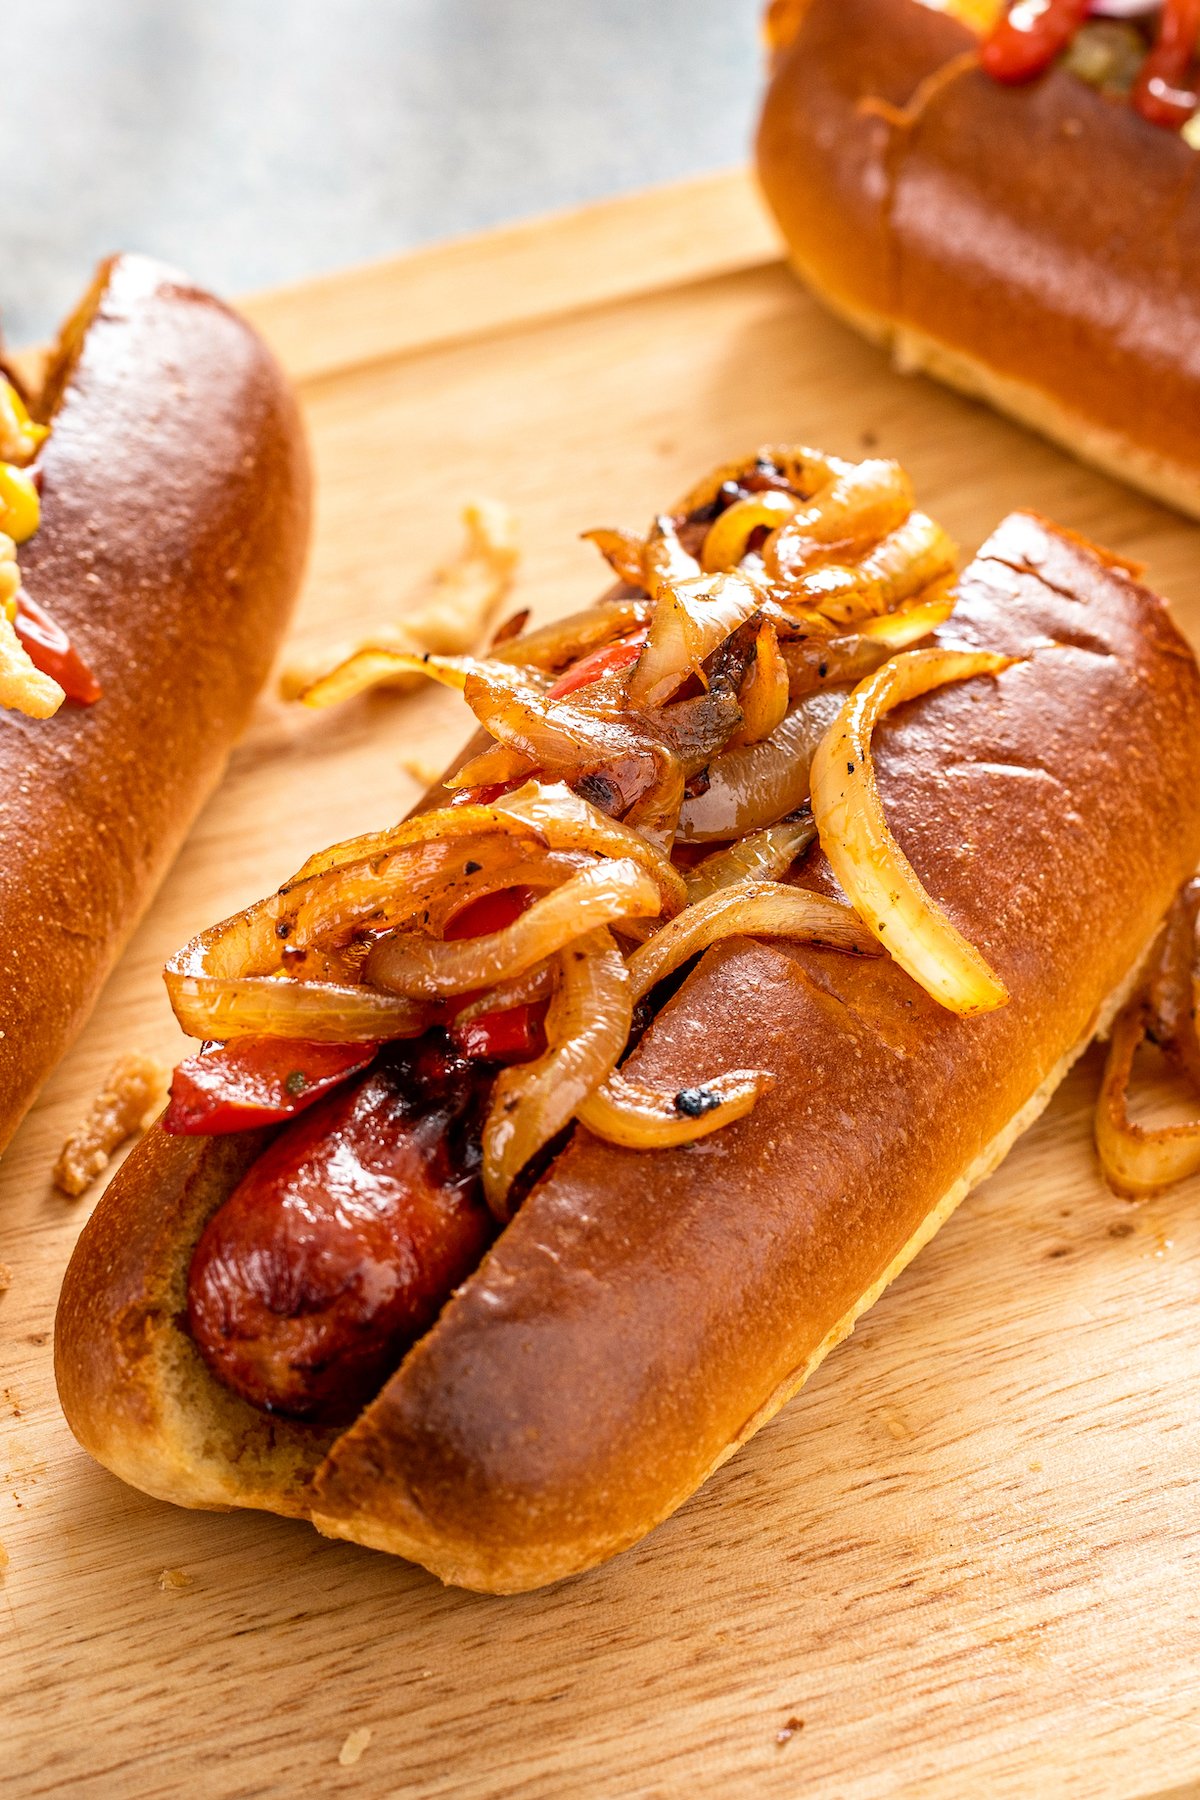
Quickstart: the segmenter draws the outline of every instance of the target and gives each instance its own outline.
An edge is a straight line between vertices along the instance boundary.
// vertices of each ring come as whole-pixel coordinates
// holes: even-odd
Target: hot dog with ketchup
[[[265,346],[242,319],[178,274],[141,257],[120,257],[104,264],[32,383],[0,375],[0,944],[0,1150],[7,1143],[46,1074],[74,1037],[193,819],[215,785],[269,667],[298,589],[308,533],[309,473],[302,428],[288,385]]]
[[[322,1531],[417,1559],[449,1581],[496,1592],[533,1587],[589,1566],[648,1532],[782,1403],[1038,1112],[1073,1059],[1125,998],[1200,847],[1200,674],[1166,609],[1123,564],[1028,514],[1006,519],[957,582],[951,547],[894,464],[775,448],[715,473],[645,533],[592,533],[620,582],[597,606],[472,658],[396,658],[460,690],[488,737],[414,817],[316,854],[269,898],[186,945],[166,971],[177,1016],[209,1045],[178,1072],[171,1109],[117,1175],[81,1237],[60,1300],[55,1359],[65,1414],[82,1445],[129,1482],[186,1506],[254,1506],[310,1518]],[[355,688],[350,668],[316,685],[315,704]]]
[[[922,370],[990,402],[1105,470],[1196,516],[1200,511],[1200,186],[1196,181],[1199,6],[1188,0],[875,0],[782,0],[767,15],[772,68],[757,137],[758,176],[799,275],[839,314],[892,352],[900,367]]]

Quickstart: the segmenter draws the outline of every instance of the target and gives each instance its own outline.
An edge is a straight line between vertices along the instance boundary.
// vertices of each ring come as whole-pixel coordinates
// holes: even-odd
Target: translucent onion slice
[[[662,914],[672,916],[687,903],[687,891],[682,877],[665,856],[628,825],[609,818],[564,785],[531,783],[496,802],[496,810],[537,835],[539,839],[555,850],[583,850],[606,856],[633,860],[652,878],[659,889]]]
[[[845,694],[817,692],[800,701],[771,736],[759,744],[725,752],[711,764],[707,791],[685,802],[680,815],[679,837],[684,842],[714,842],[737,838],[774,823],[794,811],[809,797],[811,759],[827,728],[839,714]]]
[[[872,764],[871,735],[876,721],[895,706],[950,682],[999,673],[1016,659],[990,653],[932,649],[902,653],[855,688],[817,750],[812,767],[812,808],[822,848],[850,902],[898,963],[943,1006],[966,1017],[1005,1005],[1009,996],[1002,981],[929,896],[887,826]]]
[[[483,1135],[483,1185],[488,1204],[502,1222],[511,1215],[509,1196],[513,1180],[528,1161],[567,1125],[582,1102],[609,1076],[626,1045],[632,1018],[629,977],[623,960],[608,931],[599,931],[577,941],[561,955],[562,979],[546,1016],[547,1051],[533,1063],[504,1070],[497,1079]]]
[[[644,582],[644,571],[642,559],[643,541],[636,533],[620,528],[595,528],[581,533],[583,540],[593,543],[620,579],[628,585],[640,588]]]
[[[670,517],[663,515],[658,517],[643,546],[642,559],[645,586],[652,597],[657,599],[665,586],[674,586],[699,579],[703,572],[699,563],[681,544],[674,521]]]
[[[493,648],[489,661],[506,663],[550,674],[558,673],[587,654],[625,636],[650,619],[653,603],[646,597],[614,597]]]
[[[334,875],[361,869],[377,876],[385,873],[390,860],[419,846],[499,832],[531,838],[536,834],[527,824],[514,827],[511,814],[499,812],[496,806],[476,803],[452,807],[448,806],[417,814],[387,829],[347,839],[309,857],[298,873],[280,887],[279,896],[297,902]]]
[[[793,581],[832,545],[861,550],[896,530],[910,516],[915,500],[910,480],[898,463],[882,459],[869,459],[861,463],[843,466],[807,507],[794,509],[793,516],[763,544],[763,561],[770,578]]]
[[[702,676],[701,666],[708,655],[759,607],[761,598],[759,589],[736,571],[661,589],[645,646],[631,673],[628,690],[630,705],[640,708],[660,707],[690,675]]]
[[[805,573],[791,591],[804,604],[842,627],[894,609],[907,599],[954,571],[957,550],[945,532],[923,513],[913,512],[903,525],[883,539],[859,562],[850,566],[826,565]]]
[[[529,759],[536,768],[570,773],[603,766],[626,795],[627,803],[652,784],[659,770],[655,746],[625,720],[597,713],[568,700],[552,700],[536,689],[494,682],[489,674],[473,673],[466,678],[463,695],[479,721],[492,736]]]
[[[516,680],[520,677],[502,661],[459,655],[440,655],[368,644],[303,690],[298,697],[306,707],[324,709],[349,699],[371,687],[402,676],[425,677],[461,692],[468,673],[475,668],[491,670],[494,679]]]
[[[727,748],[752,745],[764,741],[782,724],[788,709],[790,685],[788,664],[784,660],[774,626],[769,622],[764,622],[757,633],[751,665],[738,691],[738,699],[742,712],[742,722],[729,737]]]
[[[862,679],[898,650],[920,642],[952,616],[956,597],[939,583],[932,592],[894,612],[864,621],[852,635],[829,638],[818,637],[786,644],[781,651],[788,673],[790,697],[795,700],[824,686],[834,686]]]
[[[436,1000],[513,979],[582,936],[625,917],[654,917],[662,907],[658,886],[634,861],[623,859],[596,865],[583,871],[532,904],[525,913],[503,929],[479,937],[448,942],[410,934],[385,939],[374,947],[366,965],[367,980],[381,989],[413,999]]]
[[[559,958],[555,957],[537,964],[520,976],[498,984],[484,993],[468,1000],[453,1011],[453,1023],[460,1027],[477,1018],[539,1001],[549,997],[556,989],[560,974]]]
[[[1095,1113],[1095,1141],[1106,1180],[1117,1193],[1136,1199],[1150,1196],[1200,1171],[1200,1120],[1150,1129],[1134,1123],[1128,1117],[1128,1093],[1134,1057],[1148,1030],[1149,1017],[1139,1004],[1122,1013],[1113,1030],[1104,1077]]]
[[[768,489],[736,501],[720,513],[709,528],[702,546],[700,560],[701,568],[708,573],[724,572],[734,568],[746,553],[750,537],[761,528],[775,534],[796,515],[801,503],[796,497],[779,490]]]
[[[642,1150],[675,1147],[694,1142],[750,1113],[759,1098],[774,1086],[775,1077],[767,1071],[737,1070],[666,1092],[628,1079],[616,1069],[576,1110],[576,1118],[598,1137],[622,1146]]]
[[[707,857],[683,873],[689,900],[694,903],[721,889],[743,880],[776,880],[783,876],[798,857],[806,851],[816,839],[816,828],[810,814],[763,829]]]
[[[443,786],[452,791],[496,785],[506,785],[511,781],[528,777],[533,771],[533,765],[528,757],[504,744],[493,744],[471,758],[456,771],[444,779]]]
[[[246,1035],[338,1043],[361,1042],[418,1036],[429,1026],[428,1009],[364,987],[293,981],[268,972],[277,966],[281,947],[275,933],[274,902],[268,900],[211,928],[171,957],[164,972],[170,1003],[183,1030],[192,1037],[222,1041]]]
[[[713,942],[735,935],[780,937],[871,956],[879,953],[878,945],[850,908],[823,895],[777,883],[744,881],[709,893],[667,924],[633,954],[629,961],[632,998],[635,1005],[660,981]]]

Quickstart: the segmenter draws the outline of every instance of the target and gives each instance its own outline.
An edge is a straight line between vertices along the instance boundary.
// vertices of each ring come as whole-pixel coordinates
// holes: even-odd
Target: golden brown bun
[[[1200,514],[1200,167],[1179,134],[1156,128],[1059,67],[1025,88],[1002,87],[968,64],[977,40],[964,24],[911,0],[811,0],[792,15],[792,36],[777,55],[758,131],[759,177],[799,273],[838,313],[896,352],[897,360],[989,400],[1067,448],[1187,511]]]
[[[42,525],[19,554],[26,589],[68,633],[102,683],[103,697],[91,708],[66,707],[45,722],[0,712],[0,1147],[8,1141],[45,1076],[85,1021],[101,985],[218,777],[273,659],[300,582],[310,517],[308,459],[298,412],[282,373],[251,327],[215,299],[147,258],[121,257],[104,266],[52,355],[37,410],[53,420],[42,452]]]
[[[732,940],[708,953],[642,1041],[633,1065],[655,1083],[688,1084],[728,1065],[773,1068],[779,1084],[751,1116],[687,1150],[634,1154],[578,1133],[483,1262],[360,1419],[333,1442],[310,1432],[305,1492],[304,1427],[281,1427],[216,1386],[179,1324],[189,1260],[201,1227],[254,1149],[150,1137],[124,1165],[82,1236],[64,1285],[56,1336],[60,1394],[75,1435],[107,1466],[150,1491],[191,1505],[241,1504],[309,1514],[322,1531],[407,1555],[454,1583],[498,1592],[529,1588],[572,1574],[635,1541],[677,1506],[786,1398],[1034,1115],[1129,980],[1178,886],[1200,858],[1200,674],[1163,606],[1118,565],[1027,514],[1004,522],[963,578],[961,602],[944,638],[1026,656],[997,680],[955,684],[899,710],[878,731],[879,776],[890,816],[921,877],[1010,986],[1011,1005],[972,1021],[944,1012],[889,959],[858,960],[811,948]],[[817,854],[802,870],[809,885],[832,886]]]

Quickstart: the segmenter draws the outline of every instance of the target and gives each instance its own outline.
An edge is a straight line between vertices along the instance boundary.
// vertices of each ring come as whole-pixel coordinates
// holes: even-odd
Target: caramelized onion
[[[590,867],[554,889],[503,929],[474,938],[450,941],[409,934],[384,939],[373,948],[365,969],[369,980],[382,989],[414,999],[436,1000],[512,979],[580,937],[624,917],[654,917],[662,904],[657,884],[632,860],[620,859]]]
[[[796,598],[837,625],[845,626],[888,611],[950,573],[955,565],[955,547],[945,532],[923,513],[913,512],[903,525],[883,539],[857,565],[823,565],[804,575],[792,590]]]
[[[336,1043],[364,1042],[419,1036],[429,1025],[429,1011],[406,1000],[365,988],[282,979],[267,971],[277,967],[280,947],[275,934],[274,901],[254,906],[206,931],[171,958],[164,972],[170,1002],[182,1029],[192,1037],[222,1041],[245,1035]]]
[[[743,576],[736,572],[663,588],[659,594],[646,643],[630,676],[628,691],[631,705],[641,708],[656,707],[668,699],[689,675],[699,676],[704,659],[760,606],[760,591]]]
[[[719,514],[708,530],[701,550],[700,565],[707,574],[728,571],[740,563],[748,548],[750,536],[762,528],[774,534],[797,514],[800,503],[794,496],[781,491],[769,489],[736,501]]]
[[[535,689],[492,682],[489,675],[474,673],[467,677],[463,694],[477,718],[491,735],[529,759],[536,768],[571,773],[603,765],[629,803],[655,781],[661,760],[656,746],[624,719],[599,714],[569,700],[552,700]]]
[[[497,1079],[483,1135],[483,1185],[488,1204],[502,1222],[511,1216],[509,1197],[513,1180],[527,1162],[567,1125],[584,1099],[610,1075],[627,1042],[633,1014],[627,969],[609,933],[602,930],[580,939],[561,954],[561,982],[546,1018],[547,1051],[532,1063],[503,1070]]]
[[[761,830],[705,858],[684,873],[689,901],[693,903],[720,889],[744,880],[776,880],[784,875],[796,859],[809,848],[816,838],[816,826],[809,814]]]
[[[618,528],[594,528],[581,534],[583,540],[592,542],[619,578],[629,586],[642,587],[645,578],[642,558],[643,540],[631,531]]]
[[[752,745],[764,741],[780,726],[787,713],[789,698],[789,668],[781,651],[774,626],[765,620],[756,635],[752,661],[737,694],[742,713],[742,722],[728,739],[728,748]]]
[[[695,955],[720,939],[737,935],[781,937],[861,954],[878,955],[878,946],[850,908],[825,896],[778,883],[745,881],[710,893],[665,925],[628,960],[634,1005],[658,983]]]
[[[799,702],[770,737],[759,744],[725,752],[710,766],[708,790],[683,804],[678,834],[683,842],[712,842],[739,837],[773,823],[795,810],[808,798],[811,759],[828,726],[839,714],[844,694],[818,692]]]
[[[506,663],[551,674],[560,672],[585,655],[627,635],[649,619],[653,605],[647,597],[609,597],[586,610],[568,616],[493,648],[488,661]]]
[[[812,807],[822,847],[841,886],[860,915],[900,965],[943,1006],[964,1016],[989,1011],[1006,1003],[1009,994],[1001,980],[928,895],[887,826],[871,760],[871,734],[877,720],[893,707],[952,681],[999,673],[1015,659],[991,653],[931,649],[902,653],[857,686],[822,741],[812,764]]]
[[[763,446],[754,456],[743,461],[719,466],[688,492],[675,509],[677,515],[688,516],[706,511],[717,499],[727,484],[735,486],[756,479],[766,467],[775,471],[783,482],[798,494],[809,497],[832,480],[838,470],[849,465],[807,446]]]
[[[444,779],[443,786],[452,791],[499,785],[504,786],[512,781],[525,778],[533,773],[534,766],[530,759],[508,745],[494,743],[472,757],[457,770]]]
[[[899,528],[912,512],[914,498],[911,482],[898,463],[882,459],[870,459],[858,464],[840,464],[832,480],[818,492],[810,505],[795,512],[763,545],[764,564],[769,577],[791,583],[834,544],[841,550],[861,550]]]
[[[607,817],[564,785],[531,783],[496,802],[496,810],[530,831],[555,850],[585,850],[609,857],[632,859],[654,880],[659,889],[662,913],[670,917],[688,902],[683,878],[667,859],[630,826]]]
[[[539,1001],[548,997],[555,991],[559,977],[559,961],[557,957],[536,964],[523,974],[508,981],[499,983],[454,1009],[452,1016],[455,1027],[462,1026],[477,1018]]]
[[[1148,1030],[1149,1018],[1143,1006],[1135,1005],[1122,1013],[1113,1030],[1103,1082],[1095,1114],[1095,1141],[1106,1180],[1117,1193],[1133,1198],[1145,1198],[1200,1171],[1200,1120],[1155,1128],[1134,1124],[1128,1117],[1128,1092],[1134,1057]]]
[[[673,519],[664,515],[658,517],[643,547],[642,558],[645,585],[650,595],[657,599],[663,588],[693,581],[703,576],[700,564],[681,544]]]
[[[576,1118],[595,1135],[615,1144],[641,1150],[681,1146],[695,1141],[746,1115],[774,1084],[774,1076],[766,1071],[736,1070],[668,1092],[628,1079],[616,1069],[576,1110]]]
[[[822,687],[860,681],[897,650],[918,643],[945,622],[954,610],[955,598],[939,584],[931,595],[925,595],[892,613],[864,621],[853,634],[828,638],[816,637],[786,644],[781,651],[788,673],[790,698],[797,699]]]

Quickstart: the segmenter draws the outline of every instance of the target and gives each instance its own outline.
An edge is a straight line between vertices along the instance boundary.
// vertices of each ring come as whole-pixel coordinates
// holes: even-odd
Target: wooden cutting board
[[[186,1514],[128,1492],[75,1448],[55,1404],[50,1338],[57,1282],[86,1211],[49,1188],[53,1155],[120,1050],[182,1051],[157,973],[167,953],[196,930],[271,888],[315,846],[397,817],[420,791],[405,759],[438,765],[460,738],[458,701],[436,691],[312,718],[269,698],[83,1035],[5,1157],[0,1182],[0,1256],[13,1278],[0,1304],[0,1538],[11,1558],[0,1582],[0,1786],[6,1794],[455,1796],[1151,1794],[1200,1775],[1200,1182],[1139,1209],[1112,1198],[1098,1179],[1088,1132],[1097,1067],[1089,1057],[1035,1128],[792,1404],[678,1516],[610,1566],[545,1593],[500,1601],[448,1591],[421,1571],[267,1517]],[[906,377],[820,311],[786,273],[745,176],[731,174],[347,274],[247,303],[300,380],[321,483],[317,535],[296,644],[312,648],[402,612],[455,542],[462,499],[481,492],[512,502],[524,523],[519,597],[541,616],[585,602],[603,580],[583,527],[645,521],[710,465],[766,440],[805,439],[852,456],[874,448],[907,464],[923,502],[971,551],[1007,509],[1029,504],[1141,560],[1200,638],[1200,532],[963,400]]]

